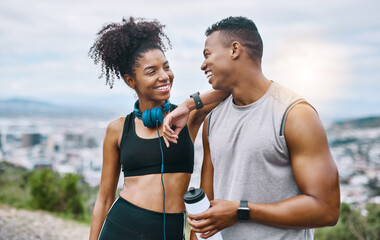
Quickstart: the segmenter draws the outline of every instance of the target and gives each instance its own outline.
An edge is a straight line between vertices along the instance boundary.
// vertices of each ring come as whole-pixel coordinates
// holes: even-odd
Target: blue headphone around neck
[[[163,122],[163,112],[168,113],[171,105],[168,99],[166,101],[162,107],[154,107],[152,110],[148,109],[142,112],[139,109],[139,101],[137,100],[134,105],[134,112],[135,116],[142,120],[144,125],[145,126],[149,128],[155,127],[157,123],[160,124]]]

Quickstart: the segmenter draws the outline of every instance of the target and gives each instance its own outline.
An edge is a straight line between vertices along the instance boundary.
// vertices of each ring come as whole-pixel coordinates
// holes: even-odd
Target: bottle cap
[[[198,202],[204,198],[205,196],[205,195],[204,191],[200,188],[189,187],[189,191],[186,192],[184,196],[184,201],[189,204]]]

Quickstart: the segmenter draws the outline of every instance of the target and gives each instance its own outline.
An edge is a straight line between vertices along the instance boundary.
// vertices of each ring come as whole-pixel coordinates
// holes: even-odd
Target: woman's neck
[[[159,102],[153,101],[145,101],[140,99],[138,100],[139,102],[139,110],[142,112],[148,109],[153,109],[155,107],[162,107],[166,101],[157,101]]]

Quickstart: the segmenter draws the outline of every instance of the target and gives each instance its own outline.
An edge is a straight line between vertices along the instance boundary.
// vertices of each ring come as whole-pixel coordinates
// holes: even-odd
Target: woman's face
[[[157,49],[152,49],[143,54],[144,57],[138,58],[138,67],[134,67],[135,73],[135,89],[138,95],[140,101],[145,101],[160,104],[164,101],[170,98],[170,91],[173,83],[174,75],[170,68],[169,64],[165,56],[161,50]]]

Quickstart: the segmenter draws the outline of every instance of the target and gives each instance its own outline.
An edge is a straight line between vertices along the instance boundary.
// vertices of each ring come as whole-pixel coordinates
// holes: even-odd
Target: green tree
[[[380,206],[374,203],[369,203],[368,205],[367,203],[366,210],[368,211],[367,218],[366,216],[367,222],[369,235],[371,238],[369,239],[380,239]]]
[[[79,186],[80,176],[73,174],[67,174],[63,177],[60,177],[59,174],[49,169],[42,169],[44,170],[35,171],[30,178],[30,186],[32,198],[32,205],[34,208],[63,213],[71,214],[78,218],[83,215],[85,211]]]
[[[70,174],[66,174],[62,180],[63,196],[64,194],[65,211],[67,212],[75,215],[76,216],[82,215],[84,212],[84,206],[82,202],[82,198],[79,189],[78,185],[80,178],[78,175]]]
[[[331,239],[338,240],[365,240],[380,239],[380,206],[376,204],[367,204],[365,214],[362,214],[362,210],[354,210],[351,205],[344,203],[341,204],[340,218],[336,226],[317,229],[316,228],[315,237],[316,240],[327,240]]]
[[[54,172],[49,169],[42,169],[44,170],[35,171],[31,176],[29,181],[32,198],[31,202],[33,207],[39,209],[50,211],[56,211],[60,210],[60,203],[62,198],[60,188],[60,183],[58,174]]]

